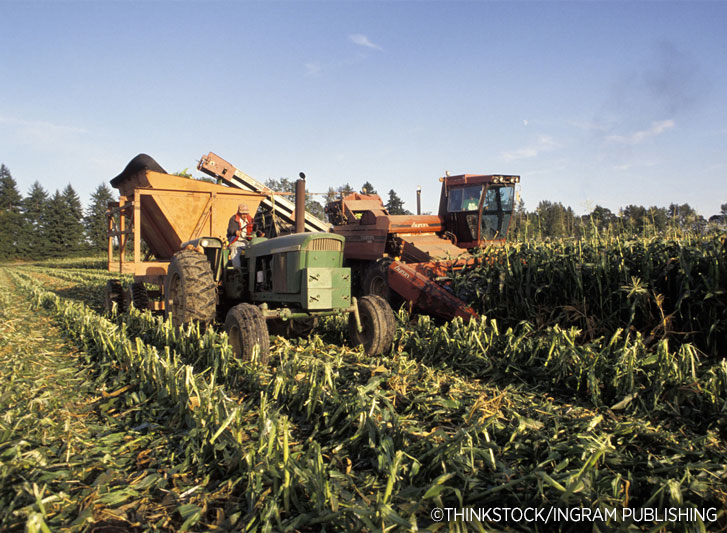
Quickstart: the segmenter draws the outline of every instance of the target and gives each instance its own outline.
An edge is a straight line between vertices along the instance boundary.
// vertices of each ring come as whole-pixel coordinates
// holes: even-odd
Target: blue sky
[[[521,174],[521,194],[529,210],[543,200],[560,201],[582,214],[599,204],[614,210],[629,204],[660,205],[688,202],[707,218],[727,202],[727,2],[195,2],[0,2],[0,162],[8,166],[24,195],[36,179],[50,192],[70,182],[85,200],[99,184],[112,178],[138,153],[148,153],[170,172],[194,168],[200,156],[212,150],[259,180],[307,173],[310,191],[319,191],[348,182],[358,188],[368,179],[382,194],[393,187],[413,210],[416,186],[422,185],[424,210],[436,210],[443,172]]]

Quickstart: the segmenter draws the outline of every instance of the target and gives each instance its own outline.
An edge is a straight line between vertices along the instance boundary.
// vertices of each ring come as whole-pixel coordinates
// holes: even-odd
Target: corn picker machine
[[[302,205],[305,197],[295,199],[298,209],[289,201],[276,204],[267,191],[244,190],[168,174],[149,156],[140,153],[111,183],[120,193],[120,200],[108,206],[108,270],[133,275],[133,282],[126,289],[118,278],[107,283],[105,296],[107,309],[133,307],[166,313],[177,327],[195,321],[206,326],[216,320],[224,325],[235,353],[245,360],[257,354],[262,362],[268,361],[269,329],[280,334],[295,335],[309,333],[319,316],[348,315],[352,344],[363,346],[366,353],[376,355],[387,351],[392,343],[395,324],[392,309],[383,298],[372,294],[356,299],[351,292],[352,271],[343,265],[344,236],[315,230],[329,226],[306,216]],[[252,214],[266,201],[275,211],[276,217],[294,224],[297,232],[273,238],[255,237],[244,247],[241,261],[231,262],[226,233],[229,218],[244,203]],[[127,260],[128,249],[133,241],[133,260]],[[304,183],[299,179],[298,189],[304,191]],[[147,249],[142,258],[142,243]]]
[[[500,244],[505,240],[513,212],[516,185],[521,179],[516,175],[464,175],[440,177],[442,184],[438,215],[390,215],[378,195],[351,194],[328,204],[325,211],[333,227],[306,213],[306,231],[327,231],[345,237],[344,258],[356,281],[353,292],[358,295],[374,295],[396,304],[404,301],[414,310],[448,320],[458,316],[466,320],[477,316],[469,305],[454,295],[447,283],[447,275],[472,263],[471,249]],[[198,169],[233,187],[252,192],[265,192],[264,186],[214,153],[210,153],[199,161]],[[290,222],[291,207],[283,198],[274,203],[269,200],[264,207],[273,215]]]

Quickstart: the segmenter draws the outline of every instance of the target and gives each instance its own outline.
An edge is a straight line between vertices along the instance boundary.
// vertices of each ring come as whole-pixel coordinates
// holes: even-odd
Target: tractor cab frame
[[[505,240],[509,227],[515,202],[515,186],[519,181],[519,176],[511,175],[464,175],[441,178],[442,184],[442,191],[440,199],[439,215],[448,231],[455,237],[457,246],[464,248],[474,248],[485,244]]]

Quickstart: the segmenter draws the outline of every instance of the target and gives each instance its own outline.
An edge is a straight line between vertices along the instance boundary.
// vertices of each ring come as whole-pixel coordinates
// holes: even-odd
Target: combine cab
[[[515,184],[519,183],[520,177],[511,175],[462,175],[442,178],[442,193],[440,199],[439,217],[442,221],[446,236],[454,236],[456,246],[467,249],[505,241],[510,223],[515,201]]]

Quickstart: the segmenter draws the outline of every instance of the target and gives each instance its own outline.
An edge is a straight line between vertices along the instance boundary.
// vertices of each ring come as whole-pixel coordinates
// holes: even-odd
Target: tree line
[[[591,235],[605,233],[619,235],[651,235],[662,234],[670,230],[676,230],[684,232],[704,232],[711,225],[724,226],[727,222],[727,203],[721,205],[721,213],[706,219],[687,203],[681,204],[672,203],[668,207],[629,205],[615,213],[609,209],[598,205],[587,215],[577,216],[572,209],[559,202],[541,201],[533,212],[525,211],[523,202],[521,198],[514,211],[509,238],[519,240],[555,237],[556,238],[569,237],[578,238]]]
[[[0,167],[0,260],[14,258],[37,258],[53,256],[57,257],[99,252],[107,248],[107,224],[106,213],[108,201],[115,200],[111,190],[104,182],[92,194],[90,204],[85,210],[77,193],[69,183],[63,190],[56,190],[52,195],[36,181],[32,186],[27,196],[22,196],[8,168],[3,163]]]
[[[26,197],[22,196],[8,168],[3,163],[0,167],[0,260],[16,258],[60,257],[79,254],[98,253],[107,249],[107,222],[106,213],[108,202],[116,199],[112,191],[104,182],[91,194],[90,205],[84,208],[77,193],[69,183],[63,190],[57,190],[51,195],[36,180]],[[671,229],[687,231],[703,231],[710,223],[727,225],[727,203],[721,205],[721,212],[706,220],[687,204],[671,204],[667,207],[629,205],[615,213],[607,208],[598,205],[587,215],[579,216],[570,208],[559,202],[541,201],[534,211],[527,212],[521,198],[515,208],[509,236],[512,240],[570,237],[577,238],[604,232],[627,235],[659,234]],[[358,191],[348,183],[317,196],[308,193],[305,208],[316,217],[326,220],[324,205],[341,197]],[[390,214],[412,214],[392,188],[386,197],[385,206]],[[295,181],[284,178],[266,180],[265,185],[277,192],[295,192]],[[373,185],[367,180],[358,192],[366,194],[378,194]]]

